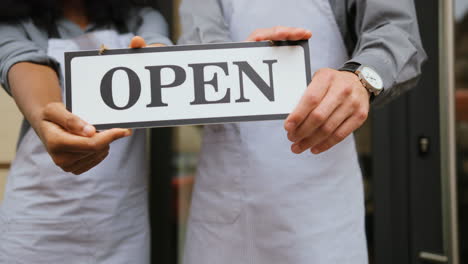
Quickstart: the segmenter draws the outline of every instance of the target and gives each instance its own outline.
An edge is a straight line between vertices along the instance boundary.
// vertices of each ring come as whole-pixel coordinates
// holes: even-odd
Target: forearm
[[[62,102],[60,83],[56,72],[51,68],[47,66],[25,62],[14,64],[8,74],[9,83],[11,88],[12,95],[16,103],[24,116],[35,130],[38,131],[39,123],[42,119],[42,114],[45,107],[49,104],[55,102]]]

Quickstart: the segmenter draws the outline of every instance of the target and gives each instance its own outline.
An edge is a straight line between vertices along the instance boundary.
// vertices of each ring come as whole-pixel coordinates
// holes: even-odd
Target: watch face
[[[378,90],[382,90],[383,88],[383,82],[381,78],[377,73],[376,71],[369,67],[362,67],[360,71],[361,74],[364,79],[374,88]]]

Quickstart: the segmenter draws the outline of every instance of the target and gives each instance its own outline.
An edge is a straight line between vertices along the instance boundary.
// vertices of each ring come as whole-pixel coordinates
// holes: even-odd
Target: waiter
[[[204,140],[193,198],[185,251],[185,264],[204,264],[208,263],[241,264],[329,264],[334,263],[363,264],[368,262],[364,225],[363,183],[352,134],[367,118],[370,103],[382,104],[412,87],[420,74],[425,55],[420,40],[413,0],[349,0],[345,1],[325,0],[184,0],[181,9],[183,29],[182,44],[208,43],[250,40],[254,41],[267,40],[272,37],[290,39],[291,32],[299,29],[281,27],[253,31],[257,28],[270,28],[278,25],[300,28],[311,31],[313,35],[310,44],[313,79],[293,113],[284,121],[274,121],[206,126]],[[304,39],[311,37],[304,33]]]

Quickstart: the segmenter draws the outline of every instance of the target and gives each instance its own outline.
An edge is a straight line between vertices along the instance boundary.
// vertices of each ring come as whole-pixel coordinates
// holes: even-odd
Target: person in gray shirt
[[[113,129],[98,132],[84,120],[66,110],[62,100],[63,69],[64,52],[97,49],[103,44],[111,48],[126,48],[130,45],[134,47],[139,38],[131,38],[136,34],[145,37],[148,43],[170,45],[166,22],[160,13],[150,7],[135,6],[131,1],[100,0],[32,1],[8,0],[3,2],[0,17],[0,82],[15,101],[25,118],[22,135],[8,177],[4,198],[0,206],[0,263],[68,263],[72,264],[95,263],[105,264],[126,263],[150,263],[150,244],[147,198],[146,130]]]
[[[296,108],[285,121],[274,121],[206,126],[193,197],[184,256],[185,264],[223,263],[228,264],[246,263],[265,264],[269,263],[320,264],[340,263],[363,264],[368,262],[365,238],[362,178],[352,133],[366,121],[371,104],[382,105],[415,85],[421,72],[421,68],[426,56],[421,44],[413,0],[298,0],[293,1],[275,0],[184,0],[180,9],[183,31],[179,44],[228,42],[235,41],[298,40],[296,33],[302,33],[303,40],[310,38],[311,66],[314,76]]]

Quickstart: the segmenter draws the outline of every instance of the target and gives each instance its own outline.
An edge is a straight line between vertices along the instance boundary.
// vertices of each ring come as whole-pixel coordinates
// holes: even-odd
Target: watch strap
[[[351,72],[356,74],[357,71],[361,65],[361,64],[353,62],[349,62],[345,64],[339,69],[337,70],[342,71],[344,71]]]

